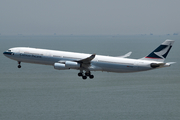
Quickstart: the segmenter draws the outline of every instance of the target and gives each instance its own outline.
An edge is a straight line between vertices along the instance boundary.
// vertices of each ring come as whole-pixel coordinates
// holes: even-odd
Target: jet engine
[[[63,70],[70,69],[68,68],[67,67],[66,69],[65,64],[59,63],[54,63],[54,69]]]
[[[54,68],[60,70],[73,69],[80,68],[80,64],[76,62],[70,61],[66,61],[62,63],[54,63]]]
[[[68,68],[80,68],[80,64],[76,62],[70,61],[66,61],[65,63],[65,67]]]

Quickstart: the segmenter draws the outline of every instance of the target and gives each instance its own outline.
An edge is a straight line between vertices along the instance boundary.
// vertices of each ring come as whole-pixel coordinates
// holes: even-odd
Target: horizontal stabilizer
[[[133,53],[131,51],[126,54],[121,56],[116,56],[119,57],[124,58],[128,57]]]
[[[177,62],[168,62],[168,64],[171,64],[169,65],[174,64]]]
[[[153,68],[162,67],[168,67],[172,65],[170,64],[175,64],[177,62],[170,62],[166,63],[152,63],[149,65]]]

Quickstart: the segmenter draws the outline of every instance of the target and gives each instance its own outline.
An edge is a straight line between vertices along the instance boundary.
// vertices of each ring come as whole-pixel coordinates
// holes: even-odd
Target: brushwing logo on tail
[[[147,56],[146,57],[146,58],[159,59],[164,59],[168,56],[167,55],[169,52],[172,46],[171,44],[167,45],[161,45],[151,53]]]

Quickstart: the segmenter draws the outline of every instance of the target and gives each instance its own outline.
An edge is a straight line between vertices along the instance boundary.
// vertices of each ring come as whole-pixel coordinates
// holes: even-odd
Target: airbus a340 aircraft
[[[7,51],[3,53],[5,56],[18,62],[18,68],[21,68],[21,62],[40,64],[49,65],[55,66],[53,67],[58,70],[63,70],[74,69],[79,70],[78,76],[82,77],[83,79],[87,79],[88,76],[91,79],[95,77],[91,74],[91,71],[100,71],[115,72],[119,73],[136,72],[150,70],[158,68],[167,67],[176,62],[172,62],[166,63],[164,61],[168,54],[174,42],[173,40],[165,40],[163,43],[152,52],[148,55],[142,58],[138,59],[133,59],[125,58],[129,56],[130,56],[131,52],[128,53],[122,56],[115,57],[109,56],[105,56],[93,54],[89,54],[70,52],[51,50],[35,48],[23,47],[16,47],[8,49]]]

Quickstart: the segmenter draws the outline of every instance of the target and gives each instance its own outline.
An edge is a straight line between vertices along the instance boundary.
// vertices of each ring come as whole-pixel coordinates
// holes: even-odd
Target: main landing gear
[[[21,62],[18,61],[18,65],[19,63],[18,68],[21,68],[21,64],[20,66]]]
[[[83,80],[87,79],[87,75],[91,80],[92,78],[93,80],[94,76],[93,74],[92,76],[90,71],[88,72],[87,72],[84,74],[83,72],[79,72],[78,75],[80,77],[82,77],[82,79],[85,79]]]

